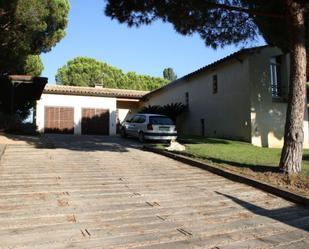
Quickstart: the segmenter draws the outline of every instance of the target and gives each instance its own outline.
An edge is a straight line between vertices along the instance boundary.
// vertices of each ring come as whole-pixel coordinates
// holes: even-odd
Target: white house
[[[55,85],[45,87],[41,100],[37,102],[37,127],[42,132],[56,132],[80,134],[116,134],[116,123],[123,120],[129,115],[135,113],[143,106],[152,105],[162,105],[177,102],[187,105],[187,111],[178,118],[177,127],[179,134],[196,135],[212,137],[227,138],[246,141],[258,146],[269,147],[281,147],[283,143],[284,129],[287,105],[287,92],[289,81],[289,55],[283,54],[280,49],[268,46],[263,46],[239,51],[189,74],[160,88],[150,92],[115,89],[63,86]],[[304,111],[306,117],[303,124],[304,132],[304,147],[309,149],[308,120],[307,106]]]
[[[142,105],[162,105],[174,102],[181,102],[188,106],[188,111],[178,118],[177,123],[179,133],[212,137],[228,138],[247,141],[257,146],[270,147],[281,147],[283,143],[284,128],[287,104],[287,92],[289,80],[289,56],[284,54],[277,48],[265,46],[248,49],[244,49],[200,69],[149,93],[144,96]],[[304,132],[304,147],[309,149],[308,124],[307,106],[305,111],[305,120],[303,124]]]
[[[148,92],[131,90],[87,87],[81,87],[54,85],[47,85],[44,90],[40,100],[37,101],[36,112],[36,123],[39,131],[47,133],[95,134],[106,135],[112,135],[116,134],[117,124],[137,111],[139,107],[139,101]]]

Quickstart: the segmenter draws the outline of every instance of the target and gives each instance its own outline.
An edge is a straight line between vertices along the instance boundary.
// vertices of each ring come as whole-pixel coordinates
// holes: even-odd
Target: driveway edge
[[[1,161],[2,155],[4,154],[6,147],[6,145],[4,144],[0,144],[0,163]]]
[[[144,150],[162,155],[198,168],[200,168],[234,181],[246,184],[272,194],[283,198],[289,201],[309,207],[309,199],[304,196],[296,194],[287,190],[265,183],[249,177],[232,172],[223,169],[218,167],[212,166],[201,161],[181,155],[165,151],[159,149],[144,145],[143,148]]]

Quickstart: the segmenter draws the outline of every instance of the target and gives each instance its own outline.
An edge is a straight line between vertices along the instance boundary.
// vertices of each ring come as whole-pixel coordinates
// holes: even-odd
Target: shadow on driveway
[[[52,134],[54,135],[47,134],[49,135],[43,135],[42,139],[45,141],[46,147],[53,148],[62,148],[70,150],[79,151],[100,151],[123,152],[128,152],[128,148],[142,148],[142,144],[135,140],[131,139],[124,139],[118,136],[106,136],[84,135],[80,136],[76,135],[66,135],[62,134],[60,135]]]
[[[275,209],[270,209],[270,210],[260,207],[249,202],[245,201],[233,196],[216,191],[215,192],[219,195],[223,196],[231,200],[237,204],[257,215],[267,217],[278,221],[286,224],[293,227],[304,230],[304,231],[309,232],[309,209],[305,207],[296,205],[294,206]]]
[[[34,146],[34,147],[42,149],[46,148],[49,149],[60,148],[77,151],[100,151],[123,152],[128,152],[128,148],[142,149],[144,144],[139,142],[136,138],[128,138],[124,139],[117,135],[116,136],[94,135],[82,135],[60,134],[53,134],[31,135],[15,135],[3,133],[0,133],[0,144],[5,145],[11,145],[15,146],[26,145]]]

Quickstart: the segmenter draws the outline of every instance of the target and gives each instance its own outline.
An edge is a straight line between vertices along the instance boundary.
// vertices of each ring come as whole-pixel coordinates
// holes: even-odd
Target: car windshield
[[[157,125],[174,125],[174,123],[170,118],[162,116],[152,116],[148,118],[150,119],[149,120],[150,124]]]

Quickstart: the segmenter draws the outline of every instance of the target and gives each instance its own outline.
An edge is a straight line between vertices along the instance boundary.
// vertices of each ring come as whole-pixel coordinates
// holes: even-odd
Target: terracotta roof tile
[[[57,85],[47,85],[44,90],[43,93],[48,94],[60,94],[69,95],[90,96],[111,97],[135,98],[140,99],[148,93],[150,92],[148,91],[140,91],[136,90],[120,89],[106,88],[84,87],[73,86]]]

